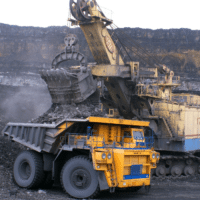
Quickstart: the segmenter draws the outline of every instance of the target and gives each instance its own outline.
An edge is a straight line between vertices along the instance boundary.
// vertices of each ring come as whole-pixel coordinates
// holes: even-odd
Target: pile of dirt
[[[0,182],[0,199],[13,199],[15,198],[17,194],[21,193],[22,195],[20,196],[25,198],[19,198],[22,199],[26,199],[27,197],[26,193],[24,196],[24,190],[19,188],[14,182],[13,179],[13,175],[12,170],[13,172],[13,167],[14,161],[19,152],[25,149],[22,145],[21,147],[18,143],[15,143],[9,140],[8,138],[1,135],[0,136]],[[3,123],[1,123],[0,131],[2,131],[2,128],[6,125]]]
[[[13,169],[12,168],[12,163],[13,163],[16,156],[21,150],[25,149],[25,147],[20,145],[17,143],[11,141],[8,137],[4,136],[3,137],[2,131],[8,122],[1,114],[0,117],[0,168],[3,167],[9,170]]]

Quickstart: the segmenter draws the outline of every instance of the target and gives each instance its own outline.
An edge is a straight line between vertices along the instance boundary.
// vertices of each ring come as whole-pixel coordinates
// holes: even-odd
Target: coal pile
[[[25,147],[18,144],[19,143],[14,143],[9,140],[9,138],[5,137],[1,134],[0,135],[0,168],[5,168],[9,170],[12,170],[13,163],[16,156],[21,150],[25,148]],[[0,114],[0,134],[8,122],[3,116],[4,115]]]
[[[83,103],[79,104],[52,104],[51,108],[45,113],[37,118],[32,120],[31,122],[34,123],[48,123],[46,124],[53,123],[57,123],[65,119],[72,119],[77,118],[82,119],[87,118],[91,116],[105,117],[105,112],[101,112],[100,108],[101,107],[96,105],[87,103]]]

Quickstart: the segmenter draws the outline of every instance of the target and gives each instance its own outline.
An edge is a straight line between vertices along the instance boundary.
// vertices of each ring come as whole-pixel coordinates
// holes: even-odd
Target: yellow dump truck
[[[144,131],[149,127],[149,122],[141,121],[95,117],[90,117],[86,119],[71,119],[63,121],[58,124],[32,124],[8,123],[4,129],[3,134],[8,136],[14,141],[28,148],[29,150],[20,152],[15,161],[13,170],[16,183],[21,187],[28,188],[47,187],[54,183],[61,183],[64,190],[71,196],[77,198],[87,198],[96,196],[99,191],[111,189],[109,191],[114,192],[116,188],[128,188],[138,189],[142,186],[150,187],[150,177],[152,168],[156,168],[156,164],[159,160],[160,155],[152,149],[153,143],[153,138],[150,133],[148,137],[144,137]]]

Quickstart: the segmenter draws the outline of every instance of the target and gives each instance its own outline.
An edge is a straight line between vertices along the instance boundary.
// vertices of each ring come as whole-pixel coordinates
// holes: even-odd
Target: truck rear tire
[[[68,161],[67,161],[62,170],[61,175],[61,183],[64,190],[67,193],[71,196],[75,198],[94,198],[99,193],[98,175],[97,173],[93,168],[92,162],[85,156],[75,156],[77,157],[72,158]]]
[[[30,189],[38,187],[41,183],[44,178],[43,165],[43,161],[42,157],[39,153],[32,151],[22,151],[17,157],[15,161],[13,170],[14,178],[15,182],[21,187]]]

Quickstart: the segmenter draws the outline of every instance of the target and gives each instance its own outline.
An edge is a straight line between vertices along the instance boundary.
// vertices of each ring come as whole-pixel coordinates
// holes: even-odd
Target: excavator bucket
[[[70,73],[69,71],[62,69],[57,69],[55,70],[48,70],[46,71],[44,70],[40,72],[42,78],[46,83],[48,87],[52,99],[52,103],[69,104],[73,102],[76,103],[81,103],[96,91],[96,87],[97,83],[95,79],[94,80],[90,70],[88,70],[84,72],[74,73]]]
[[[78,40],[75,34],[68,34],[64,40],[65,44],[66,44],[65,51],[61,53],[54,58],[52,62],[52,70],[44,70],[40,71],[41,77],[46,83],[48,87],[50,94],[52,98],[52,103],[66,104],[75,103],[81,103],[96,91],[97,85],[97,80],[93,78],[90,70],[87,66],[87,61],[84,55],[76,51]],[[71,60],[80,61],[80,67],[72,67],[66,66],[66,68],[59,68],[59,65],[64,62]]]

